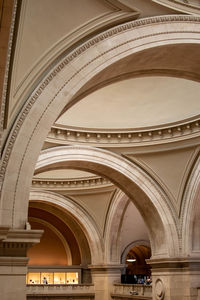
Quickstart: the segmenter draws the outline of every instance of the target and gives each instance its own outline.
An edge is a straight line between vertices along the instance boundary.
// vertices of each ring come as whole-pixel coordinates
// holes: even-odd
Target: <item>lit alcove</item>
[[[49,212],[36,208],[33,203],[29,208],[29,222],[32,229],[39,229],[44,231],[43,235],[39,244],[37,244],[30,248],[27,255],[29,257],[28,270],[26,281],[27,284],[79,284],[81,281],[81,270],[80,266],[81,262],[79,247],[77,242],[71,230],[61,219]],[[73,247],[73,254],[71,250]]]
[[[150,266],[146,263],[146,259],[149,259],[151,255],[151,251],[150,247],[143,245],[138,245],[131,248],[126,256],[126,271],[124,275],[122,275],[122,282],[124,283],[145,284],[150,284],[151,282],[151,271]]]

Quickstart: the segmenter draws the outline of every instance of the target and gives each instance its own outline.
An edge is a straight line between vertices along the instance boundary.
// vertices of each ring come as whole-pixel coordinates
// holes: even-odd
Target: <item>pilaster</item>
[[[110,300],[111,298],[111,294],[113,290],[113,284],[116,283],[120,283],[121,281],[121,271],[124,267],[124,265],[118,264],[120,265],[105,264],[107,265],[104,264],[100,265],[92,265],[88,267],[91,269],[92,280],[94,284],[95,288],[95,300]]]
[[[170,259],[151,259],[146,262],[151,265],[152,269],[152,278],[153,296],[153,300],[197,300],[198,290],[197,288],[200,286],[200,259],[184,258],[174,258]]]
[[[0,228],[0,290],[1,300],[17,300],[15,299],[26,300],[26,277],[28,260],[30,260],[26,256],[27,251],[30,247],[39,242],[43,232],[42,230],[16,230],[10,229]]]

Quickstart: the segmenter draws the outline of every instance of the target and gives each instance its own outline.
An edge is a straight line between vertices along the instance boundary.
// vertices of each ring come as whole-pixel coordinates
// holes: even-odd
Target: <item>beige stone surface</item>
[[[199,7],[192,0],[177,6],[173,0],[170,6],[162,1],[128,0],[86,0],[81,1],[48,0],[41,1],[23,0],[19,28],[16,38],[14,60],[10,67],[12,74],[9,90],[10,117],[8,127],[4,132],[0,171],[1,185],[0,212],[0,271],[2,290],[1,300],[26,299],[25,278],[27,260],[25,256],[27,248],[39,240],[39,235],[30,230],[30,226],[27,222],[28,203],[38,218],[47,218],[69,227],[78,246],[81,265],[88,280],[92,277],[96,299],[109,299],[115,281],[120,281],[122,252],[131,243],[142,241],[151,245],[152,255],[150,262],[153,269],[153,300],[197,300],[197,288],[199,283],[200,257],[199,222],[200,213],[199,206],[200,175],[199,146],[199,86],[200,76],[199,46],[200,18],[196,15],[174,15],[175,11],[194,13],[193,6]],[[50,142],[46,137],[60,115],[68,109],[78,108],[80,99],[86,114],[82,114],[81,110],[73,114],[73,123],[80,128],[74,128],[73,141],[66,139],[63,147],[58,137],[60,129],[56,129]],[[80,183],[83,175],[97,174],[93,182],[89,177],[87,188],[81,189],[85,179]],[[89,125],[93,143],[89,143],[90,135],[85,129],[84,117]],[[125,125],[132,124],[132,118],[135,122],[131,132],[124,132]],[[87,97],[92,99],[94,105],[84,106],[84,101]],[[111,101],[111,112],[106,116],[106,102]],[[104,100],[99,109],[96,105],[97,95]],[[65,188],[73,177],[77,177],[73,187]],[[89,120],[89,110],[95,110],[94,119]],[[102,130],[103,139],[99,143],[98,128]],[[70,130],[66,127],[61,134],[69,136]],[[7,277],[12,283],[12,289],[8,289]],[[78,170],[67,173],[68,168]],[[34,172],[37,183],[32,181]],[[141,100],[131,102],[133,97]],[[100,114],[99,126],[95,128]],[[113,128],[107,128],[113,122]],[[105,176],[109,181],[103,182]],[[122,107],[127,114],[123,115]],[[155,91],[157,83],[160,87]],[[118,100],[119,106],[114,107]]]
[[[168,194],[171,200],[178,212],[179,212],[182,198],[187,179],[193,163],[196,157],[197,153],[196,148],[187,148],[178,150],[149,153],[128,155],[126,156],[140,165],[156,179],[164,188]]]
[[[112,190],[107,192],[97,192],[99,193],[92,192],[84,194],[84,193],[77,194],[73,194],[72,198],[73,196],[74,201],[80,203],[91,215],[93,217],[95,221],[98,225],[103,235],[104,230],[106,222],[106,217],[112,197],[113,198],[115,191],[115,189]]]
[[[183,79],[167,77],[160,77],[146,77],[129,79],[111,84],[89,95],[72,107],[56,121],[56,125],[61,125],[79,127],[105,129],[117,129],[132,128],[136,129],[144,127],[150,127],[164,125],[167,123],[174,123],[178,121],[196,116],[200,109],[200,105],[196,99],[196,95],[200,94],[200,90],[199,83]],[[75,117],[79,114],[79,118]],[[113,117],[110,118],[111,113]]]

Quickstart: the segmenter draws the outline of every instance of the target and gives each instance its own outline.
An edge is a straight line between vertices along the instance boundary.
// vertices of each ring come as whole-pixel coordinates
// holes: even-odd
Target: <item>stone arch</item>
[[[121,263],[124,264],[126,263],[126,259],[127,255],[130,250],[131,249],[136,246],[145,246],[149,248],[151,247],[149,241],[143,240],[136,240],[138,241],[134,241],[128,245],[126,247],[123,251],[121,257]]]
[[[195,257],[199,257],[200,253],[200,231],[199,233],[200,227],[200,158],[198,153],[197,159],[189,178],[186,186],[183,198],[181,214],[182,230],[182,241],[183,255],[188,256]]]
[[[161,256],[178,254],[177,251],[177,246],[178,240],[175,222],[171,211],[169,207],[168,199],[156,182],[151,179],[144,171],[134,164],[116,154],[107,151],[85,146],[62,146],[49,149],[43,150],[40,155],[35,168],[35,173],[58,168],[73,168],[88,171],[105,176],[125,192],[133,201],[143,217],[149,229],[153,255],[159,255]]]
[[[82,253],[82,257],[84,257],[84,263],[102,263],[103,259],[103,247],[101,237],[96,226],[94,221],[92,219],[88,214],[80,205],[76,204],[68,198],[51,192],[43,191],[31,191],[29,201],[40,202],[50,204],[56,206],[60,209],[64,210],[68,217],[73,218],[76,223],[80,227],[79,234],[76,234],[76,238]],[[88,243],[89,249],[88,249],[87,245]],[[86,240],[84,243],[84,238]],[[91,261],[89,260],[91,256]],[[81,243],[81,248],[80,246]],[[72,229],[73,232],[73,228]]]
[[[105,254],[112,263],[120,263],[121,261],[121,243],[120,245],[121,240],[120,239],[123,220],[126,212],[131,200],[120,190],[118,190],[110,206],[110,207],[106,222],[105,237]],[[148,242],[149,248],[150,246],[150,242]],[[125,261],[121,263],[125,264]]]
[[[66,240],[56,227],[48,222],[45,221],[39,218],[31,217],[29,219],[30,221],[38,223],[43,225],[50,229],[59,239],[64,247],[67,258],[68,265],[72,265],[72,256],[71,251],[69,245]]]
[[[120,227],[122,220],[124,212],[130,200],[129,199],[121,190],[118,190],[118,191],[113,200],[111,204],[106,222],[105,237],[105,254],[108,259],[114,263],[120,263],[120,255],[121,255],[119,247],[120,242],[119,238],[120,232]]]
[[[45,138],[51,126],[61,111],[65,108],[68,103],[73,103],[72,99],[81,88],[94,76],[111,64],[124,58],[133,53],[146,49],[162,45],[191,43],[200,44],[199,33],[200,29],[199,24],[199,18],[195,16],[162,16],[138,20],[121,25],[107,31],[95,37],[71,52],[68,56],[60,60],[44,78],[36,88],[30,87],[26,102],[20,112],[11,130],[3,152],[0,175],[2,182],[1,186],[0,221],[1,225],[8,226],[14,228],[24,228],[27,215],[29,190],[36,160]],[[169,228],[173,227],[174,221],[170,221],[165,223],[170,224]],[[174,252],[176,247],[172,246]]]

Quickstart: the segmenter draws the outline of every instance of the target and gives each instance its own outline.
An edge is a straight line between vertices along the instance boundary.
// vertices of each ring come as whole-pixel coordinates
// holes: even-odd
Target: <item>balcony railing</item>
[[[137,299],[144,299],[148,300],[152,299],[152,287],[151,285],[135,284],[114,284],[113,289],[112,298],[117,299],[123,299],[124,297],[127,299],[129,295],[131,300],[132,299],[134,298]]]
[[[94,285],[90,284],[75,284],[69,285],[71,284],[42,284],[36,285],[38,284],[33,284],[29,285],[28,283],[27,288],[27,295],[28,297],[33,296],[69,296],[67,297],[79,296],[83,295],[93,297],[94,295]]]

